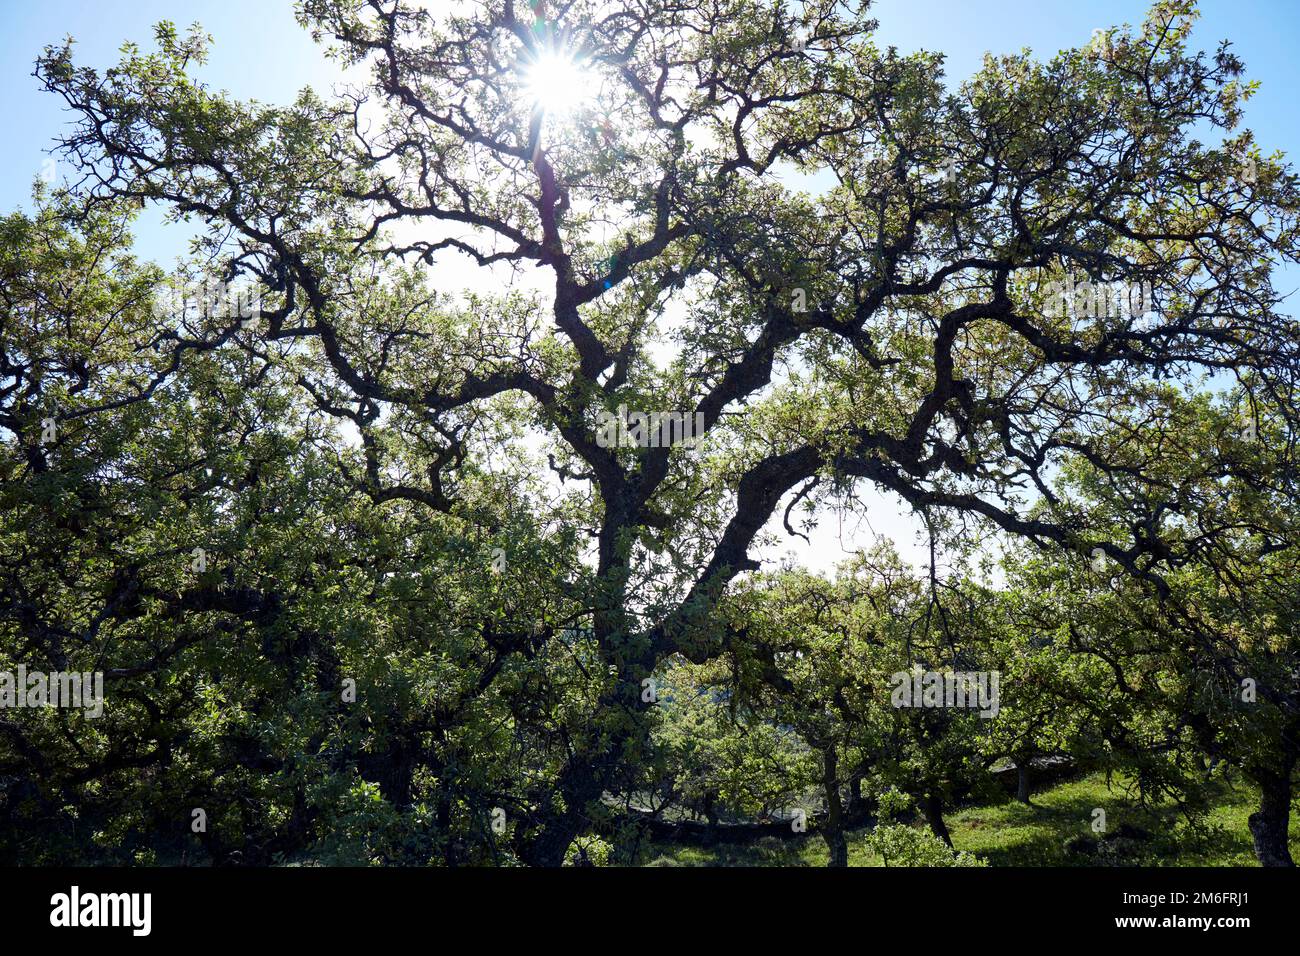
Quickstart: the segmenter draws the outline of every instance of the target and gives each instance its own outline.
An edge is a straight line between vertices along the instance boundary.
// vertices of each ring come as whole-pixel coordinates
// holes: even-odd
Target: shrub
[[[921,867],[986,866],[985,862],[972,854],[952,851],[940,840],[928,832],[900,824],[889,824],[876,827],[866,839],[865,844],[868,849],[881,857],[885,866]]]

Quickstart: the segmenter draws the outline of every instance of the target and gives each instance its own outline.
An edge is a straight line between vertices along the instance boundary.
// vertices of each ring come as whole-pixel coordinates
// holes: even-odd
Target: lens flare
[[[526,66],[523,75],[525,93],[533,109],[540,110],[549,116],[560,117],[572,114],[591,96],[592,75],[572,52],[558,48],[547,48],[539,51]]]

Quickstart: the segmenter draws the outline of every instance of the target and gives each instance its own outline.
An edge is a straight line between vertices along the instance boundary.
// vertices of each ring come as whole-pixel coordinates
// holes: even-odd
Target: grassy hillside
[[[995,866],[1088,866],[1095,865],[1256,866],[1246,820],[1254,808],[1252,795],[1245,786],[1221,784],[1214,795],[1214,807],[1198,830],[1192,830],[1172,802],[1156,807],[1141,807],[1127,792],[1124,781],[1095,775],[1062,784],[1034,795],[1032,807],[1012,801],[997,805],[967,808],[946,817],[956,848],[973,853]],[[826,866],[827,854],[824,842],[814,834],[787,840],[765,839],[753,845],[702,848],[655,844],[643,856],[649,865],[716,866]],[[850,866],[877,866],[882,861],[863,847],[864,830],[849,835]],[[1093,853],[1092,813],[1097,806],[1105,809],[1109,839]],[[1290,833],[1293,854],[1300,853],[1300,815],[1293,815]]]

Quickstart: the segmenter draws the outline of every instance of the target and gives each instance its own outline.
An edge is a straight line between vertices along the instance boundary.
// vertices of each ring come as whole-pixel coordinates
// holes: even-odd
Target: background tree
[[[1020,608],[1031,628],[1058,635],[1060,650],[1076,659],[1075,672],[1092,675],[1065,697],[1093,712],[1092,727],[1109,728],[1115,756],[1154,790],[1194,791],[1207,760],[1237,769],[1258,789],[1260,806],[1249,822],[1261,865],[1292,865],[1287,836],[1297,751],[1297,694],[1300,690],[1300,656],[1296,628],[1296,478],[1294,434],[1284,416],[1263,402],[1245,404],[1245,390],[1235,389],[1215,401],[1206,396],[1187,398],[1168,388],[1148,404],[1142,424],[1117,432],[1108,459],[1143,478],[1117,478],[1083,463],[1067,472],[1060,491],[1117,535],[1147,527],[1191,557],[1182,563],[1155,556],[1136,578],[1085,562],[1028,562],[1016,584],[1030,597]]]
[[[365,471],[365,450],[347,442],[299,384],[296,357],[230,345],[250,335],[240,319],[195,306],[176,312],[158,270],[140,265],[129,254],[129,210],[104,204],[87,213],[67,197],[37,195],[37,213],[3,219],[0,425],[7,429],[0,466],[0,654],[7,670],[103,672],[105,700],[102,718],[67,709],[6,708],[0,735],[0,842],[5,858],[24,861],[267,863],[311,854],[330,861],[445,862],[500,861],[527,806],[529,788],[549,789],[567,722],[579,722],[606,679],[581,634],[566,632],[551,577],[576,573],[573,542],[501,507],[492,481],[465,485],[461,497],[509,538],[511,575],[492,573],[493,555],[450,520],[432,524],[424,512],[375,504],[350,478]],[[496,808],[510,825],[503,835],[490,829]],[[192,810],[203,809],[205,827],[195,831]]]

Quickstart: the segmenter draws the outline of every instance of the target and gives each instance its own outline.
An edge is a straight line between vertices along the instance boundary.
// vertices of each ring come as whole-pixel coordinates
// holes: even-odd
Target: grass
[[[1197,828],[1190,827],[1175,805],[1142,806],[1131,794],[1125,781],[1096,774],[1034,794],[1031,807],[1012,801],[992,805],[965,808],[945,816],[956,849],[972,853],[994,866],[1086,866],[1109,865],[1195,866],[1255,866],[1247,819],[1256,806],[1250,789],[1242,784],[1217,783],[1212,794],[1212,808]],[[828,858],[824,841],[814,834],[782,839],[768,837],[746,846],[694,847],[660,843],[649,846],[642,858],[650,866],[825,866]],[[1091,827],[1095,807],[1104,809],[1109,840],[1100,855],[1071,851],[1067,845],[1077,838],[1096,839]],[[879,866],[882,861],[863,846],[866,829],[848,834],[849,866]],[[1291,826],[1292,854],[1300,858],[1300,814],[1293,814]],[[1116,837],[1123,827],[1147,832],[1149,839]]]

